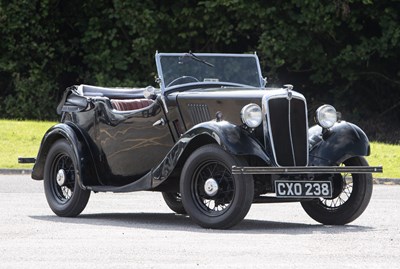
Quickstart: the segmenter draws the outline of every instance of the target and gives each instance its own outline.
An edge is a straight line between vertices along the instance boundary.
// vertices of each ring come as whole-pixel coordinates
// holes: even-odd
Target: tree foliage
[[[292,1],[283,5],[280,9],[270,7],[271,23],[263,31],[260,40],[259,51],[267,57],[267,62],[271,66],[272,74],[278,78],[288,80],[294,78],[300,82],[299,86],[305,91],[331,98],[337,104],[354,113],[362,113],[366,116],[371,117],[391,106],[395,102],[399,102],[400,75],[398,61],[400,50],[400,22],[399,14],[400,6],[398,2],[365,0],[361,1],[351,1],[338,0],[334,1]]]
[[[291,83],[309,98],[310,107],[329,102],[349,113],[350,118],[359,119],[367,117],[379,121],[390,116],[395,119],[400,119],[400,74],[398,61],[400,54],[400,2],[393,0],[292,0],[288,1],[234,0],[174,1],[72,0],[68,1],[48,0],[0,0],[0,117],[15,118],[55,119],[54,111],[61,92],[69,85],[82,83],[106,86],[145,86],[154,83],[155,72],[154,55],[156,50],[164,52],[182,52],[191,50],[195,52],[257,52],[261,60],[263,69],[271,84]]]

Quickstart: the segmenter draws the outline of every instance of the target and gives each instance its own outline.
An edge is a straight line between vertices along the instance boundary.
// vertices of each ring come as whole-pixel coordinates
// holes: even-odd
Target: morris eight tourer
[[[157,53],[155,57],[158,74],[156,81],[160,88],[109,88],[86,85],[71,86],[66,90],[57,109],[61,117],[60,123],[50,128],[43,138],[33,169],[32,178],[36,180],[44,180],[44,190],[50,208],[57,216],[72,217],[79,215],[84,209],[92,192],[119,192],[152,191],[160,192],[169,208],[179,214],[186,214],[201,227],[223,229],[232,227],[245,217],[253,203],[299,202],[310,217],[323,224],[342,225],[351,222],[361,215],[367,206],[371,197],[373,185],[371,173],[382,171],[382,167],[370,167],[364,157],[370,154],[369,141],[364,132],[354,124],[341,120],[333,105],[323,105],[315,111],[316,125],[309,128],[306,98],[289,85],[278,88],[266,88],[266,80],[262,75],[257,54]]]

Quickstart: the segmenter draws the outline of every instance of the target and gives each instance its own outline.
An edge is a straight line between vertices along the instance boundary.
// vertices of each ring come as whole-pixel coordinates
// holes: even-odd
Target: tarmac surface
[[[354,222],[345,226],[325,226],[317,223],[307,216],[298,203],[276,204],[254,204],[245,220],[231,230],[211,230],[198,227],[188,217],[172,213],[164,203],[159,193],[143,192],[121,194],[105,193],[92,194],[87,207],[78,218],[61,218],[54,215],[49,208],[44,195],[42,182],[31,180],[29,175],[0,175],[0,268],[260,268],[400,268],[400,211],[398,207],[400,200],[400,188],[396,185],[375,185],[371,201],[366,211]]]

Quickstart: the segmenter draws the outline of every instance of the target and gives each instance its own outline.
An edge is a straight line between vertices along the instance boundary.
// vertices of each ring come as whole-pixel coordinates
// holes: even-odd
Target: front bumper
[[[321,166],[299,167],[244,167],[232,166],[232,174],[324,174],[347,173],[357,174],[378,173],[383,173],[383,166],[339,166],[335,167],[329,166]]]

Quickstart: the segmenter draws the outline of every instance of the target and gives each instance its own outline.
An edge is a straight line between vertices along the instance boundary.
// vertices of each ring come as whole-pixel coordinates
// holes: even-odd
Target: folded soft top
[[[127,99],[144,98],[143,92],[145,88],[119,88],[107,87],[103,87],[88,85],[80,84],[82,85],[75,85],[74,87],[76,88],[77,92],[84,96],[102,96],[111,98],[122,99]]]

